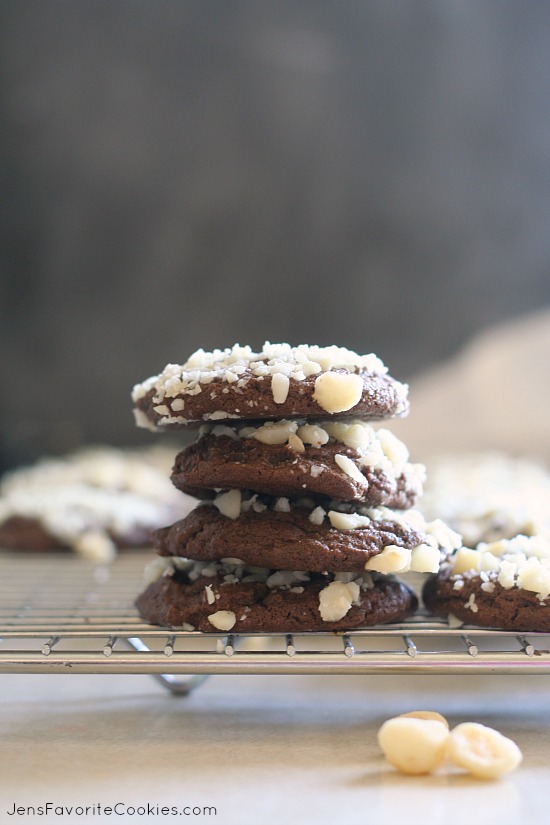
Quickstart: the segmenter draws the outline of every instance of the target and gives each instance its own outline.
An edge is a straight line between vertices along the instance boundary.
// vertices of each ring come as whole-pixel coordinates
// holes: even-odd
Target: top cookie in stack
[[[160,375],[152,377],[133,389],[137,424],[152,429],[169,428],[225,419],[242,420],[260,420],[284,418],[302,418],[307,419],[331,416],[377,419],[403,415],[408,411],[407,387],[387,375],[387,369],[379,358],[372,354],[362,356],[342,347],[292,346],[266,343],[260,353],[254,353],[249,346],[236,345],[229,349],[208,353],[198,349],[183,366],[168,364]]]
[[[376,429],[367,421],[403,415],[408,411],[407,387],[390,377],[384,364],[373,354],[361,356],[345,348],[266,343],[261,353],[242,346],[207,353],[199,349],[184,365],[168,365],[162,373],[133,388],[137,424],[157,431],[202,424],[197,441],[177,456],[171,478],[178,489],[204,500],[185,519],[156,532],[155,542],[161,558],[149,569],[150,584],[137,602],[143,616],[158,624],[196,627],[202,630],[282,631],[347,629],[403,619],[416,607],[415,594],[389,574],[406,571],[437,572],[441,558],[460,542],[441,522],[426,523],[419,512],[410,509],[422,490],[424,467],[409,463],[407,448],[386,429]]]

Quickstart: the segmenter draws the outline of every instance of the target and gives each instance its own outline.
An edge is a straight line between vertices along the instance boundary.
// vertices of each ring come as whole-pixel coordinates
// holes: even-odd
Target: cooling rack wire
[[[0,673],[149,673],[175,693],[187,694],[210,674],[485,674],[550,674],[550,634],[503,632],[468,627],[450,628],[444,620],[434,620],[421,613],[404,623],[345,633],[213,634],[165,629],[142,623],[132,603],[142,586],[143,569],[151,554],[143,551],[124,551],[111,566],[98,566],[69,554],[0,553]]]

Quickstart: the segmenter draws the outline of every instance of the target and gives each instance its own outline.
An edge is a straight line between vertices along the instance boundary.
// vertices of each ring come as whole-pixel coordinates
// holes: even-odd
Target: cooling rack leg
[[[186,677],[175,676],[170,674],[153,674],[153,677],[172,693],[178,696],[187,696],[207,679],[209,675],[193,675]]]
[[[205,674],[201,675],[197,674],[186,676],[178,676],[171,674],[152,674],[154,678],[175,695],[182,696],[187,696],[207,679],[209,674]],[[130,637],[124,640],[130,647],[140,652],[148,652],[149,649],[142,640],[136,637]]]

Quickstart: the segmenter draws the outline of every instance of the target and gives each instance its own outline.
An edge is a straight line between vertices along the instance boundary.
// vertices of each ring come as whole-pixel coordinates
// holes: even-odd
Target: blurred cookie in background
[[[38,551],[72,550],[87,558],[100,562],[111,561],[119,548],[150,546],[152,531],[186,515],[197,502],[176,489],[170,484],[169,475],[173,458],[173,447],[124,450],[106,446],[92,446],[58,458],[44,458],[31,467],[20,468],[5,475],[0,484],[0,547],[9,550]]]
[[[527,536],[550,536],[550,470],[545,466],[527,458],[509,456],[504,453],[491,451],[438,456],[427,462],[427,478],[424,488],[424,495],[418,506],[427,519],[440,518],[462,535],[465,546],[474,547],[479,543],[512,538],[519,534]]]

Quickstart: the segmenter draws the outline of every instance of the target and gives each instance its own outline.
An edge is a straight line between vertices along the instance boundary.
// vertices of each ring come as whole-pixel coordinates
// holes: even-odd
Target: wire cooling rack
[[[502,632],[468,627],[450,628],[444,620],[434,620],[421,613],[404,623],[345,633],[312,632],[297,634],[208,634],[155,627],[141,621],[132,603],[142,588],[143,568],[151,556],[147,552],[125,551],[110,566],[98,566],[70,554],[30,554],[0,552],[0,673],[150,673],[176,693],[187,693],[210,674],[453,674],[550,674],[550,634]]]

